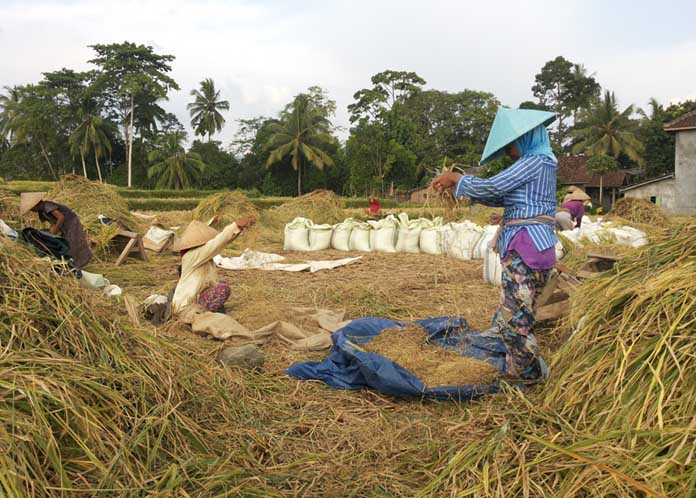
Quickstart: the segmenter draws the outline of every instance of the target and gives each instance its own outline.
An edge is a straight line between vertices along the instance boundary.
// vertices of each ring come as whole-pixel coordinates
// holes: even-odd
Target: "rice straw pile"
[[[495,383],[500,373],[499,370],[484,361],[464,357],[453,351],[426,343],[427,334],[424,328],[414,324],[403,327],[386,329],[364,346],[365,350],[374,353],[379,354],[395,362],[421,380],[426,387],[474,385],[486,385]]]
[[[211,195],[200,201],[193,214],[194,219],[206,222],[214,216],[219,216],[220,218],[218,225],[225,226],[236,221],[243,216],[258,216],[258,209],[252,204],[244,193],[236,191],[224,192]]]
[[[6,222],[18,220],[20,218],[19,213],[19,197],[11,191],[0,189],[0,219],[2,219]]]
[[[106,226],[100,223],[97,216],[101,214],[122,223],[132,230],[138,231],[138,221],[131,215],[127,203],[116,191],[112,186],[90,180],[78,175],[64,175],[47,194],[46,199],[65,205],[77,214],[87,233],[88,237],[93,244],[97,257],[105,256],[111,240],[119,229],[116,225]]]
[[[297,217],[302,217],[310,219],[316,224],[332,223],[337,223],[344,220],[345,216],[340,198],[334,192],[326,190],[316,190],[275,207],[265,211],[263,219],[265,224],[269,226],[282,228],[283,226]]]
[[[278,206],[262,211],[257,227],[253,228],[245,237],[254,248],[265,250],[276,250],[283,245],[284,226],[297,217],[304,217],[317,224],[333,224],[343,221],[347,216],[343,209],[340,198],[333,192],[325,190],[317,190],[293,199]]]
[[[456,489],[460,496],[502,497],[513,496],[581,498],[589,496],[642,497],[696,497],[696,334],[696,223],[675,228],[672,236],[641,248],[617,264],[617,269],[586,283],[573,296],[571,320],[558,332],[569,338],[564,347],[555,355],[548,384],[536,396],[510,391],[507,400],[487,418],[476,421],[493,428],[482,441],[461,443],[459,449],[444,456],[434,470],[437,477],[416,496],[443,496]]]
[[[634,223],[649,224],[655,227],[663,226],[667,224],[669,220],[663,211],[656,205],[644,199],[624,197],[617,202],[611,210],[611,214],[618,216]]]
[[[189,353],[128,324],[124,311],[97,294],[79,289],[76,280],[55,275],[44,262],[35,260],[24,246],[0,238],[0,422],[0,496],[83,497],[102,495],[117,496],[222,496],[243,478],[219,432],[233,412],[229,383],[224,388],[219,385],[224,372],[212,372],[211,367],[190,357]],[[260,497],[270,490],[257,483],[249,485],[249,493]]]

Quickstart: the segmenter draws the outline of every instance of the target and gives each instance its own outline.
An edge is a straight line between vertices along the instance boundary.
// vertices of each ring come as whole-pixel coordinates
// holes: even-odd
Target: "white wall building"
[[[693,111],[665,125],[665,131],[675,134],[675,173],[669,175],[641,182],[625,187],[621,191],[625,197],[642,198],[650,201],[675,214],[696,214],[696,111]]]

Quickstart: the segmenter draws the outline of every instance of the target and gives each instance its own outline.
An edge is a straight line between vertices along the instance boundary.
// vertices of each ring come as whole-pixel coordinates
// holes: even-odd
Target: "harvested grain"
[[[611,210],[611,214],[617,216],[621,217],[631,222],[635,223],[650,224],[654,226],[665,226],[668,222],[668,218],[658,206],[644,199],[634,198],[623,198],[617,202]]]
[[[693,331],[696,324],[696,224],[690,223],[672,228],[672,233],[627,255],[611,271],[587,282],[573,295],[570,317],[555,331],[568,341],[552,358],[550,379],[536,394],[510,390],[498,410],[476,420],[475,426],[488,426],[488,436],[472,442],[467,436],[453,443],[458,449],[444,455],[431,482],[414,497],[450,496],[454,485],[459,496],[520,496],[580,498],[590,496],[641,497],[696,497],[693,460],[694,452],[696,381],[696,360]],[[485,490],[497,490],[506,491],[489,495]]]
[[[3,189],[0,189],[0,219],[7,221],[19,220],[19,197],[11,191]]]
[[[233,222],[244,216],[258,216],[258,209],[252,204],[244,193],[236,191],[231,192],[224,192],[211,195],[200,201],[193,214],[194,219],[205,222],[215,216],[220,216],[219,225],[224,226]]]
[[[426,387],[462,385],[486,385],[494,383],[500,374],[499,370],[484,361],[462,356],[453,351],[430,344],[426,342],[427,334],[424,328],[414,324],[403,327],[397,327],[383,330],[381,334],[364,346],[365,350],[387,357],[407,370],[422,381]]]
[[[116,191],[112,186],[89,180],[79,175],[64,175],[47,194],[46,199],[65,205],[76,213],[84,227],[88,237],[94,248],[95,255],[99,258],[106,256],[113,238],[119,229],[116,225],[104,226],[99,221],[97,216],[101,214],[107,217],[119,221],[132,230],[138,230],[140,225],[137,219],[131,215],[127,203]]]
[[[318,224],[329,223],[333,224],[342,221],[345,216],[340,198],[333,192],[326,190],[317,190],[293,199],[279,206],[270,209],[264,213],[264,220],[267,225],[274,227],[282,227],[296,217],[304,217],[309,219]]]

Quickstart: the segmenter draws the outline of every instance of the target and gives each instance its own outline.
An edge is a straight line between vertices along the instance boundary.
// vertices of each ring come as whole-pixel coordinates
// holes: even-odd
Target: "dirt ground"
[[[435,316],[463,316],[476,328],[486,327],[498,303],[499,290],[482,282],[482,260],[462,261],[444,257],[419,254],[350,253],[335,251],[324,251],[311,253],[284,253],[289,263],[308,260],[335,259],[361,256],[360,260],[349,266],[312,273],[251,270],[241,271],[219,270],[219,277],[231,284],[232,294],[227,306],[227,312],[245,326],[253,330],[276,320],[287,320],[292,307],[314,307],[345,312],[347,319],[371,316],[377,316],[406,321]],[[178,256],[171,254],[149,256],[147,263],[133,258],[118,268],[112,263],[92,264],[87,270],[102,273],[112,282],[122,287],[125,295],[132,296],[137,304],[152,293],[166,294],[176,285]],[[267,365],[272,370],[281,371],[293,361],[321,357],[323,353],[306,354],[286,351],[283,346],[272,342],[267,347]],[[157,333],[174,333],[177,340],[211,353],[223,346],[221,342],[195,336],[184,325],[157,328]]]

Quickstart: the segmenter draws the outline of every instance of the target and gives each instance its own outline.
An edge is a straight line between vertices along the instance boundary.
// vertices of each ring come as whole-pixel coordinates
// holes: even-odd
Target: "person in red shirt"
[[[381,208],[380,203],[378,199],[372,196],[370,196],[368,200],[369,205],[368,212],[368,216],[372,218],[376,218],[381,216]]]

